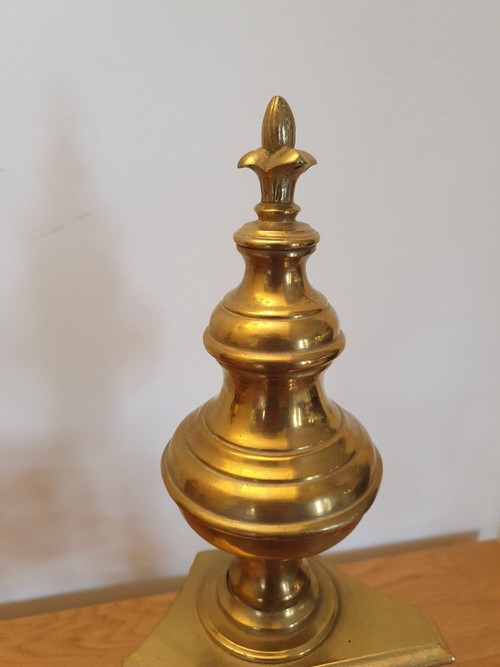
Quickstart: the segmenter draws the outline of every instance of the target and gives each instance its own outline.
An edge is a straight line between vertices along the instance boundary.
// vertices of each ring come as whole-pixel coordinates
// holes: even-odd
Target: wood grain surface
[[[500,667],[500,540],[456,545],[372,559],[341,565],[343,570],[395,598],[417,605],[431,615],[456,656],[456,664],[465,667]],[[133,651],[148,634],[167,609],[176,594],[171,593],[115,602],[4,621],[0,623],[0,666],[71,667],[75,666],[108,667],[119,665],[121,658]]]

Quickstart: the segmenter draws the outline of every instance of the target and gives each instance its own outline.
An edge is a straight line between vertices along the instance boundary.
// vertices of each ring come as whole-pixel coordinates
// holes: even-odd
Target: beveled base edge
[[[454,660],[439,632],[430,618],[416,607],[396,601],[349,576],[337,568],[323,562],[334,580],[340,597],[340,608],[334,628],[319,647],[306,656],[283,663],[273,663],[282,667],[427,667],[448,664]],[[208,636],[199,619],[196,608],[198,589],[207,572],[214,567],[227,568],[231,556],[221,551],[203,551],[196,557],[186,582],[167,613],[140,647],[122,662],[123,667],[244,667],[252,667],[255,663],[234,655],[221,648]]]

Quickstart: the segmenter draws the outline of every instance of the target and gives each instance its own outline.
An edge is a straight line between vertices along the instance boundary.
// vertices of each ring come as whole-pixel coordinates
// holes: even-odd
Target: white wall
[[[218,299],[239,281],[243,264],[232,243],[232,232],[251,217],[259,196],[256,176],[234,168],[241,154],[259,145],[261,117],[272,94],[284,95],[296,115],[299,147],[315,154],[319,164],[302,178],[296,191],[304,219],[321,231],[322,243],[309,264],[311,280],[335,305],[347,336],[348,348],[326,376],[328,393],[362,420],[381,449],[385,465],[384,485],[372,510],[342,548],[352,548],[473,530],[485,539],[498,534],[500,501],[498,428],[499,368],[500,59],[499,54],[500,6],[499,2],[352,0],[336,2],[119,0],[100,2],[46,0],[42,2],[3,2],[0,8],[1,80],[0,129],[1,261],[1,600],[17,600],[188,571],[194,553],[205,545],[186,525],[162,486],[158,464],[164,445],[183,415],[218,391],[221,371],[202,346],[202,332]]]

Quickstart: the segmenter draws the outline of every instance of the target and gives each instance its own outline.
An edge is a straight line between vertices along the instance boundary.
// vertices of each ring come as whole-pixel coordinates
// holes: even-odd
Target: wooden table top
[[[456,657],[456,665],[471,667],[500,667],[500,541],[489,541],[454,545],[377,558],[341,565],[344,571],[404,602],[415,604],[431,615]],[[175,592],[43,614],[0,622],[0,666],[91,667],[109,667],[120,664],[120,660],[139,646],[165,612],[175,596]]]

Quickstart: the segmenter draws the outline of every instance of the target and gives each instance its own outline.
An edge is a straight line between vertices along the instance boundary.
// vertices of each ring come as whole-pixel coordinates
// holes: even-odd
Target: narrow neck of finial
[[[295,221],[296,216],[301,211],[300,207],[292,201],[290,202],[270,202],[262,201],[254,207],[260,221],[271,222],[279,222],[283,223]]]
[[[261,202],[255,206],[255,210],[261,220],[266,220],[293,221],[300,210],[300,208],[293,200],[296,181],[297,176],[288,169],[282,168],[271,173],[267,172],[260,172],[259,177],[261,188]]]
[[[291,203],[293,200],[297,176],[290,168],[275,169],[273,173],[269,172],[262,172],[259,177],[261,188],[262,202],[279,203]]]

